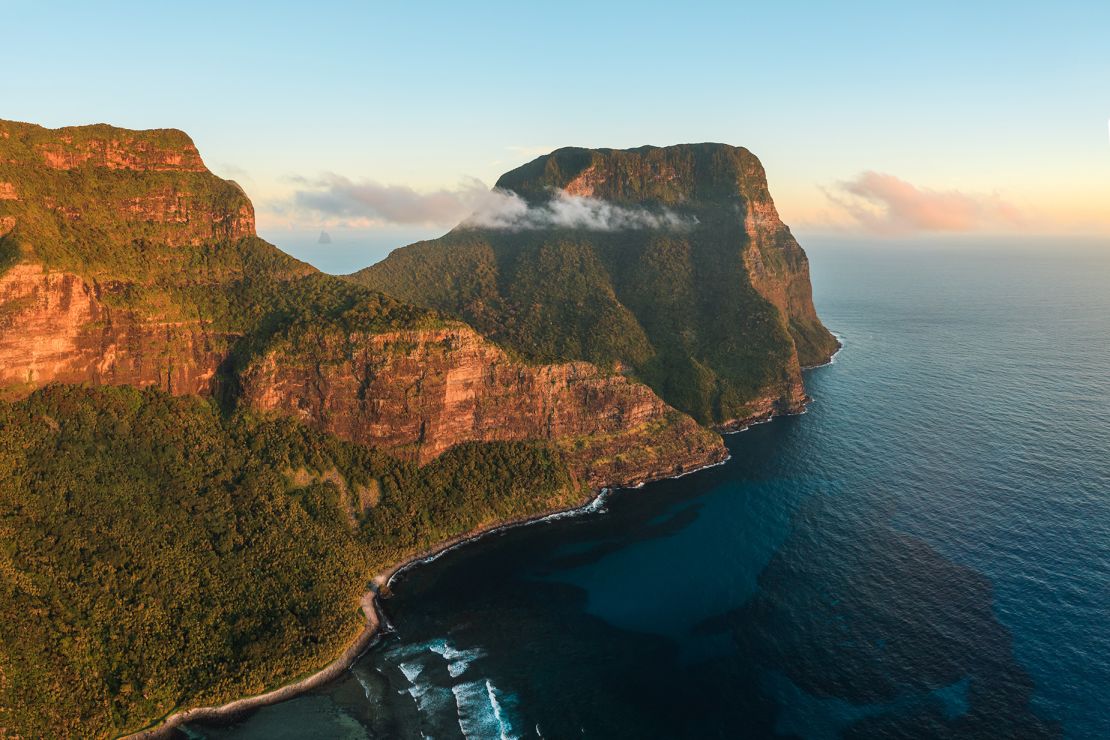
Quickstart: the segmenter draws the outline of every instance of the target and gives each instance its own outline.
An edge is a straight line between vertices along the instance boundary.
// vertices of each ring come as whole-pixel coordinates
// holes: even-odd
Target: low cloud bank
[[[292,196],[295,209],[340,219],[368,219],[379,222],[403,225],[449,226],[461,220],[471,213],[488,193],[488,189],[480,181],[472,180],[453,190],[442,189],[424,194],[406,186],[380,184],[372,181],[355,182],[337,174],[329,174],[309,183],[313,188],[299,190]]]
[[[330,174],[310,183],[312,189],[297,190],[292,199],[296,210],[331,219],[389,224],[450,227],[458,224],[465,228],[479,228],[509,230],[531,230],[547,228],[573,228],[602,231],[688,227],[695,222],[666,209],[656,212],[641,208],[620,206],[600,199],[570,195],[561,190],[555,191],[550,201],[540,205],[531,205],[514,192],[489,188],[474,178],[451,190],[445,189],[423,193],[406,186],[386,185],[370,181],[355,182],[340,175]]]
[[[890,174],[866,171],[851,180],[838,182],[835,187],[825,191],[828,198],[861,227],[878,234],[905,234],[923,232],[968,232],[1017,225],[1021,220],[1018,210],[998,197],[970,194],[955,190],[942,191],[919,187]]]
[[[591,197],[575,196],[558,189],[551,200],[541,205],[531,205],[512,191],[494,190],[478,209],[463,222],[463,227],[514,230],[524,230],[550,228],[575,228],[600,231],[612,231],[642,229],[679,228],[692,225],[691,221],[665,209],[656,213],[642,208],[629,208]]]

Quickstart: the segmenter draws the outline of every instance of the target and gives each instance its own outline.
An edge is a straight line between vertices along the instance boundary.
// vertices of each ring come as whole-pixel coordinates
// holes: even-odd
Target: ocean
[[[258,711],[233,726],[188,728],[191,735],[212,738],[919,738],[1106,738],[1110,731],[1110,252],[1043,243],[1018,246],[968,244],[853,247],[809,244],[818,312],[845,345],[833,364],[806,372],[813,403],[804,415],[774,420],[726,438],[733,457],[720,467],[610,495],[596,513],[500,532],[403,573],[383,607],[394,629],[342,679],[320,690]]]

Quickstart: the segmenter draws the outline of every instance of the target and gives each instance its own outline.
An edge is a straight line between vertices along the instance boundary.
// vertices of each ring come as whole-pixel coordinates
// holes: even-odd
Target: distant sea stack
[[[386,260],[351,276],[354,280],[416,304],[461,317],[483,333],[534,361],[583,360],[620,370],[647,383],[667,402],[706,424],[735,428],[751,419],[800,409],[806,400],[800,369],[827,362],[839,344],[818,319],[812,301],[807,257],[776,211],[760,161],[747,149],[720,144],[695,144],[625,150],[562,148],[502,175],[495,186],[520,198],[532,209],[556,216],[490,225],[462,224],[444,237],[395,250]],[[569,208],[583,207],[597,214],[599,219],[576,221],[558,217]],[[599,220],[607,216],[617,215],[612,225]]]

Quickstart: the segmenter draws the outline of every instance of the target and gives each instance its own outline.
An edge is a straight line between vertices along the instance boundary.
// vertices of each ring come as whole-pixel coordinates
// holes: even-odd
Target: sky
[[[616,147],[714,141],[747,147],[762,159],[779,212],[799,237],[875,240],[1020,235],[1110,237],[1110,2],[1084,2],[688,2],[288,3],[12,2],[2,2],[6,70],[0,78],[0,117],[50,126],[103,122],[130,128],[178,127],[190,134],[211,170],[243,185],[256,205],[260,235],[332,272],[355,269],[378,259],[393,247],[446,232],[501,173],[560,146]]]

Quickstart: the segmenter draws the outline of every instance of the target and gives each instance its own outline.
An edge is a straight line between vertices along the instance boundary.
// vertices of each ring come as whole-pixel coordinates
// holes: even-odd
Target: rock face
[[[110,307],[100,300],[101,287],[70,273],[48,273],[39,264],[17,264],[0,276],[0,386],[6,395],[20,394],[49,383],[122,384],[157,387],[172,393],[208,394],[213,391],[216,371],[227,345],[227,337],[210,334],[199,322],[159,322],[141,317],[130,311]]]
[[[481,441],[543,439],[557,444],[591,485],[633,484],[651,478],[683,472],[724,458],[719,438],[670,408],[647,387],[583,362],[531,366],[515,361],[464,324],[450,324],[442,328],[363,334],[315,331],[293,343],[280,344],[255,361],[242,375],[243,400],[254,408],[285,412],[346,439],[389,449],[426,463],[463,439]]]
[[[254,236],[254,208],[239,188],[208,173],[190,138],[176,130],[134,132],[102,125],[51,130],[29,124],[0,121],[0,387],[4,396],[23,393],[50,382],[155,386],[174,393],[212,393],[217,371],[237,333],[216,329],[186,294],[190,286],[210,286],[217,293],[242,273],[242,266],[209,255],[218,246]]]
[[[103,126],[50,130],[28,124],[0,122],[0,394],[11,398],[51,382],[156,386],[176,394],[216,394],[226,402],[294,416],[346,439],[381,448],[424,463],[462,441],[545,440],[562,450],[577,478],[595,486],[635,483],[718,461],[727,454],[720,439],[662,401],[649,387],[585,362],[532,364],[513,358],[464,324],[444,321],[298,263],[255,237],[253,208],[240,188],[209,173],[186,134],[175,131],[135,132]]]
[[[36,144],[35,149],[48,167],[61,170],[69,170],[88,165],[113,170],[201,172],[207,171],[195,146],[183,132],[172,130],[141,132],[131,132],[104,125],[59,130],[50,140]]]
[[[464,319],[482,332],[537,360],[582,360],[630,368],[667,401],[700,421],[730,428],[759,416],[798,410],[806,403],[801,367],[826,362],[838,344],[818,319],[812,302],[807,256],[777,214],[760,161],[747,150],[715,143],[620,150],[561,149],[501,176],[496,187],[519,195],[535,212],[551,216],[496,228],[462,225],[443,238],[396,250],[384,261],[350,277],[360,283]],[[592,221],[576,223],[565,217],[575,209],[596,214]],[[604,221],[612,213],[622,213],[621,219]]]

